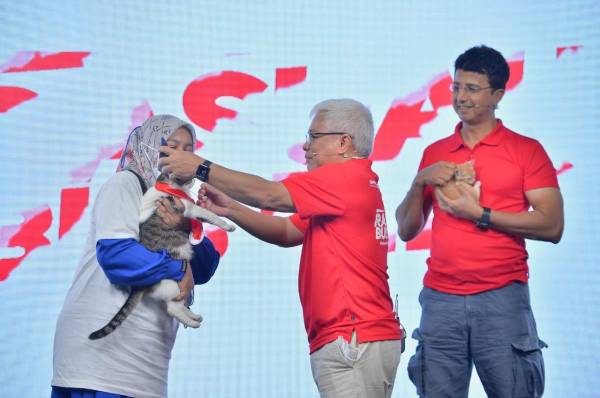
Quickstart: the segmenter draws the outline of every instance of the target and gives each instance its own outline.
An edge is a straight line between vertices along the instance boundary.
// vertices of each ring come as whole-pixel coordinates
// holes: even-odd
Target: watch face
[[[196,173],[196,177],[200,180],[204,182],[206,182],[208,174],[208,167],[207,169],[204,165],[200,165],[197,170]]]
[[[210,166],[212,162],[205,160],[198,168],[196,172],[196,178],[204,182],[207,182],[210,170]]]
[[[478,220],[475,223],[477,227],[483,230],[487,230],[489,228],[490,224],[490,216],[491,210],[488,208],[484,207],[482,217]]]

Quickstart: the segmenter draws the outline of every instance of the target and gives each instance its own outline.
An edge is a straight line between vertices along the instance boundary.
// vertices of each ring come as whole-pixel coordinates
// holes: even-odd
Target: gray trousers
[[[357,344],[356,332],[353,332],[351,342],[347,342],[343,337],[325,345],[310,355],[313,377],[317,385],[321,398],[391,398],[392,391],[401,354],[401,340],[380,341]]]
[[[476,369],[488,398],[520,398],[541,397],[544,390],[544,366],[541,349],[548,346],[538,336],[530,302],[528,285],[516,282],[502,288],[472,295],[455,295],[442,293],[425,287],[419,296],[422,312],[420,327],[414,331],[412,337],[418,341],[416,352],[408,364],[409,377],[416,387],[419,396],[429,398],[467,398],[473,364]]]

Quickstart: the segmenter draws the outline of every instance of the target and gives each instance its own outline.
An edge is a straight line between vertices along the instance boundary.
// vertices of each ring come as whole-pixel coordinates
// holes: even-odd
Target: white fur
[[[187,200],[182,200],[185,207],[184,217],[196,219],[201,222],[207,222],[216,226],[226,231],[230,232],[234,231],[236,227],[232,224],[228,223],[214,213],[195,204]],[[155,202],[161,198],[169,196],[169,194],[158,190],[154,187],[152,187],[143,195],[140,212],[140,223],[142,223],[152,216],[155,210]]]
[[[232,224],[228,223],[214,213],[191,202],[187,201],[183,201],[185,206],[184,217],[188,218],[192,218],[202,222],[207,222],[216,226],[226,231],[230,232],[234,231],[236,227]]]
[[[176,318],[183,324],[194,328],[198,328],[202,321],[202,316],[193,312],[185,306],[185,300],[177,301],[172,300],[181,293],[178,284],[173,280],[165,279],[153,286],[149,294],[153,299],[166,302],[168,314]],[[193,218],[201,222],[207,222],[217,226],[229,232],[235,230],[235,226],[226,222],[214,213],[206,209],[202,208],[187,200],[183,199],[185,210],[183,215],[187,218]],[[170,194],[157,190],[155,187],[151,187],[142,197],[140,213],[140,223],[143,223],[151,217],[156,209],[155,204],[158,199],[169,196]],[[177,257],[189,259],[193,258],[193,252],[189,243],[173,250],[177,253]],[[200,243],[204,236],[204,232],[199,240],[194,240],[190,233],[190,238],[194,244]],[[176,185],[174,187],[187,193],[187,188]]]
[[[193,312],[185,306],[185,300],[177,301],[172,300],[180,294],[180,290],[178,284],[173,280],[165,279],[155,285],[148,294],[156,300],[165,302],[167,306],[167,313],[177,319],[186,326],[197,328],[199,327],[202,321],[202,316]]]

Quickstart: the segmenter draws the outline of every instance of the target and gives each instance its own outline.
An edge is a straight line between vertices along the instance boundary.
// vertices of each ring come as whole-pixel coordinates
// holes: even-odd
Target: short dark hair
[[[467,50],[456,59],[455,64],[455,72],[461,70],[483,74],[487,76],[491,86],[494,90],[505,89],[510,73],[508,63],[501,53],[493,48],[483,45],[474,47]]]

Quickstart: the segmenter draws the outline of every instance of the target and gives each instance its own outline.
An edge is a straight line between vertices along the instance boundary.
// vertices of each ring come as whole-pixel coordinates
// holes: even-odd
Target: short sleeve
[[[529,156],[525,159],[524,172],[524,184],[523,188],[524,192],[535,189],[551,187],[554,188],[558,188],[558,181],[556,171],[549,157],[541,144],[537,141],[533,141],[532,149],[529,153]]]
[[[302,218],[307,218],[315,216],[340,216],[346,211],[346,198],[347,194],[346,177],[338,167],[334,164],[329,164],[317,168],[308,172],[294,174],[290,176],[282,182],[287,189],[297,210],[297,214]]]
[[[418,169],[418,171],[420,171],[425,168],[429,166],[431,161],[428,158],[428,149],[430,148],[426,148],[422,156]],[[423,194],[424,199],[429,200],[431,200],[433,193],[432,187],[430,185],[426,185],[424,189]]]
[[[138,240],[139,234],[139,221],[142,191],[138,180],[135,175],[129,172],[119,172],[110,178],[102,187],[97,195],[93,211],[93,217],[95,224],[96,241],[103,239],[123,239],[132,238]]]
[[[288,218],[290,221],[298,230],[304,234],[308,228],[309,224],[309,219],[305,218],[304,219],[300,217],[297,213],[296,213],[289,217]]]

